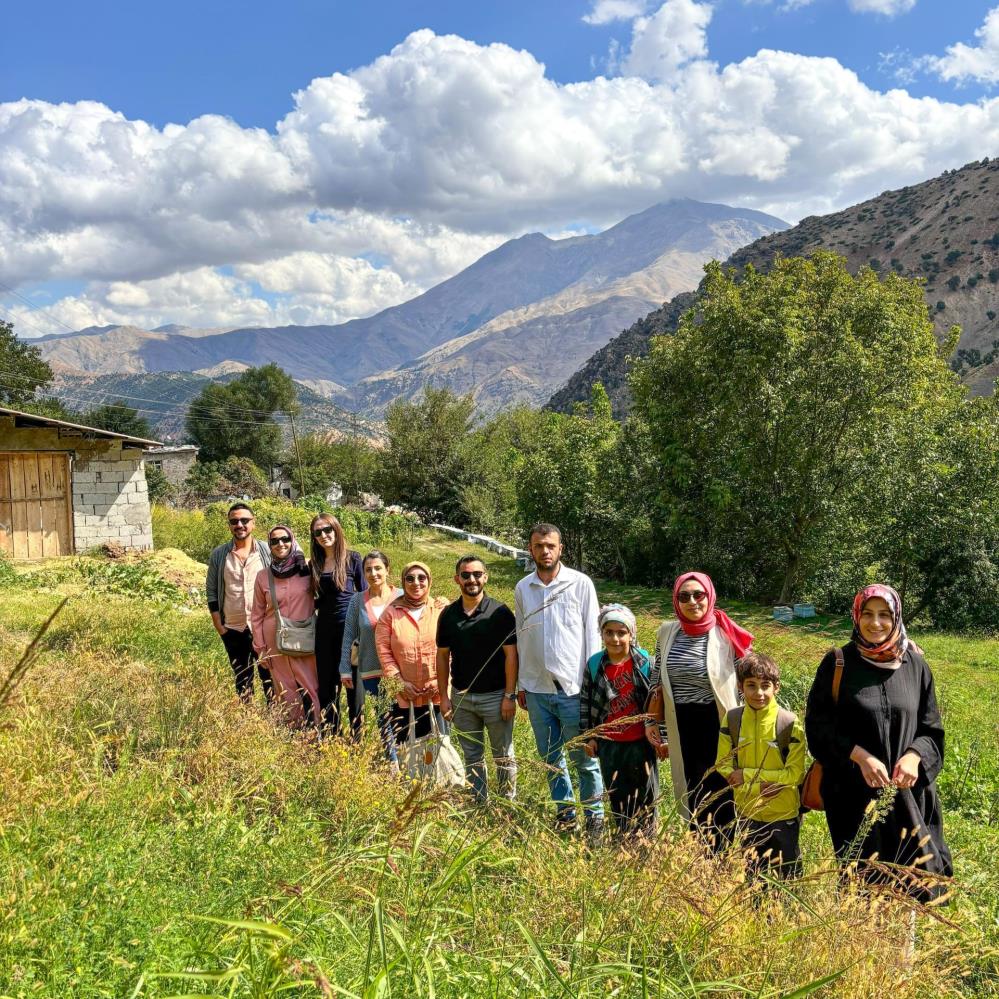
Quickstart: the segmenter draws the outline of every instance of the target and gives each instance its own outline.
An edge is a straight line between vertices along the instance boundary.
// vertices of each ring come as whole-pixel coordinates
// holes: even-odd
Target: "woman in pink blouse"
[[[309,717],[317,726],[320,722],[316,655],[290,656],[278,652],[276,639],[277,622],[270,590],[270,579],[273,578],[278,607],[284,619],[305,620],[314,614],[314,600],[312,592],[310,570],[290,528],[279,524],[269,532],[268,539],[272,559],[270,568],[260,571],[255,579],[251,626],[256,653],[271,671],[276,699],[281,701],[289,721],[296,726],[302,725],[305,719],[304,694],[307,698]]]

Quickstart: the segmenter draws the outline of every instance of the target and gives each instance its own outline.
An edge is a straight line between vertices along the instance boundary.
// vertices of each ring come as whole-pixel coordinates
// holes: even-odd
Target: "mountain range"
[[[535,232],[509,241],[416,298],[372,316],[333,326],[196,330],[171,326],[146,331],[132,326],[94,328],[37,339],[44,356],[65,379],[111,374],[147,375],[165,372],[189,372],[209,377],[276,360],[292,376],[340,406],[377,419],[392,399],[413,394],[425,385],[447,385],[460,392],[472,391],[481,415],[516,402],[541,404],[592,354],[633,321],[675,294],[696,287],[706,260],[727,257],[738,248],[787,226],[780,219],[755,211],[678,199],[654,206],[598,233],[556,240]]]
[[[990,393],[999,370],[999,159],[985,160],[946,173],[923,183],[888,192],[838,213],[803,219],[798,225],[763,237],[735,251],[724,264],[740,270],[747,264],[766,270],[778,256],[808,255],[819,249],[833,250],[845,256],[852,271],[866,265],[882,273],[889,271],[925,280],[925,297],[941,338],[954,323],[963,328],[958,350],[952,364],[974,394]],[[695,304],[696,294],[681,294],[643,317],[592,355],[549,400],[548,407],[568,413],[576,402],[588,400],[594,382],[601,381],[607,389],[616,413],[623,416],[631,405],[627,381],[629,359],[647,356],[651,337],[676,331],[681,315]]]

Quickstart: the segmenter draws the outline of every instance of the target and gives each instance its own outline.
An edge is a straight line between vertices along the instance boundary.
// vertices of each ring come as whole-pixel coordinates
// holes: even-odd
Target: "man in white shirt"
[[[530,530],[529,547],[537,569],[518,583],[515,590],[515,611],[519,657],[519,704],[528,711],[539,755],[547,766],[551,797],[556,803],[556,827],[564,830],[576,827],[575,794],[566,761],[564,744],[580,735],[580,694],[583,672],[589,657],[602,647],[598,623],[599,602],[591,578],[562,564],[561,531],[553,524],[541,523]],[[602,783],[598,760],[589,758],[579,744],[569,753],[579,781],[580,796],[586,812],[586,830],[593,840],[599,838],[603,826]]]

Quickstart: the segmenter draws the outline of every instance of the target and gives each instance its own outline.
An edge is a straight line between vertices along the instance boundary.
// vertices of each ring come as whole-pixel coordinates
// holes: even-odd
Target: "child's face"
[[[629,629],[624,625],[618,622],[608,622],[602,629],[602,636],[605,647],[611,659],[616,661],[622,659],[630,653],[631,637]]]
[[[754,677],[749,677],[739,683],[739,688],[747,705],[755,710],[763,710],[771,703],[779,690],[780,684],[771,680]]]

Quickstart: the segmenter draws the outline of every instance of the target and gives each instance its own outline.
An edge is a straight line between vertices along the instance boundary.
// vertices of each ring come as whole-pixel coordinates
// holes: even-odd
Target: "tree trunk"
[[[791,601],[799,570],[800,564],[800,553],[796,550],[789,553],[787,559],[784,578],[778,602],[780,604],[785,604]]]

